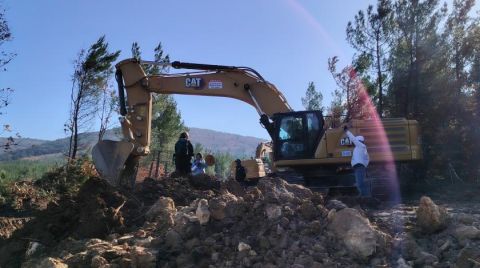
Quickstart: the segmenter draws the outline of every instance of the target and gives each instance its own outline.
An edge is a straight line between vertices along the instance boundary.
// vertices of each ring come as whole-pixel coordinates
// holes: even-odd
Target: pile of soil
[[[61,241],[69,237],[76,239],[91,238],[105,238],[110,232],[125,232],[126,227],[124,215],[132,216],[138,206],[135,202],[131,201],[104,180],[94,177],[84,183],[75,197],[64,196],[57,201],[51,202],[46,209],[34,212],[32,220],[25,224],[22,228],[15,231],[8,240],[0,241],[0,266],[4,267],[16,267],[24,258],[25,252],[31,242],[37,242],[48,247],[57,245]],[[123,206],[127,207],[122,210]]]
[[[323,196],[299,185],[289,184],[280,178],[263,178],[256,186],[244,187],[232,179],[222,183],[209,176],[153,180],[148,178],[137,184],[133,193],[121,191],[98,178],[92,177],[84,183],[76,195],[61,197],[33,215],[31,220],[16,228],[9,238],[0,239],[0,267],[115,267],[366,267],[479,267],[480,255],[480,212],[436,205],[430,198],[423,197],[418,208],[419,202],[374,210],[354,200],[325,200]]]

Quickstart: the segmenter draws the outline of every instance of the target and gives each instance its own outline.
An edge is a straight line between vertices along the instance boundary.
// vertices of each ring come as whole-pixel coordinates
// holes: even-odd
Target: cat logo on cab
[[[202,78],[196,77],[189,77],[185,78],[185,87],[190,88],[200,88],[202,85]]]

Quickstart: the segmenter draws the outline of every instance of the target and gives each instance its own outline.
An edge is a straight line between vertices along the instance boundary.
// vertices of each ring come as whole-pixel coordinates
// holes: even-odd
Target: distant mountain
[[[228,152],[236,156],[254,156],[256,147],[263,140],[258,138],[227,133],[205,129],[195,128],[190,128],[190,138],[193,144],[200,143],[205,148],[209,149],[214,152]],[[68,149],[69,141],[68,137],[51,141],[27,138],[21,138],[14,141],[19,144],[8,151],[0,151],[0,161],[14,160],[19,159],[38,159],[44,157],[52,157],[56,155],[59,157],[66,153]],[[81,151],[90,151],[94,144],[98,141],[98,132],[80,133],[80,145],[79,147]],[[119,140],[118,128],[107,132],[106,137],[109,139]],[[0,144],[6,141],[6,138],[0,138]]]
[[[14,140],[15,144],[17,144],[12,147],[13,150],[27,149],[44,143],[48,141],[44,140],[27,138],[18,138],[20,139],[15,138]],[[0,145],[7,144],[8,140],[9,139],[0,137]],[[1,155],[7,152],[6,151],[0,149],[0,155]]]
[[[218,151],[221,152],[229,152],[236,156],[245,156],[247,157],[254,156],[257,145],[265,140],[258,138],[249,136],[245,136],[217,131],[207,129],[195,128],[190,128],[189,134],[192,144],[199,143],[205,148],[212,150],[214,152]]]

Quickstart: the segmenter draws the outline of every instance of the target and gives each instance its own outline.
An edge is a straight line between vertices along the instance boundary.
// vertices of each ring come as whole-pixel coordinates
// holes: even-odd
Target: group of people
[[[205,170],[207,165],[201,153],[197,153],[192,164],[191,160],[194,155],[194,151],[187,132],[183,132],[175,145],[175,151],[174,158],[177,173],[188,175],[190,174],[195,175],[205,174]],[[354,170],[356,181],[356,185],[361,196],[371,196],[370,187],[365,181],[366,177],[366,169],[369,163],[369,157],[364,137],[362,136],[355,136],[349,131],[347,126],[344,126],[344,130],[350,141],[353,143],[355,147],[352,154],[351,164]],[[246,169],[242,166],[240,158],[236,160],[235,174],[236,180],[241,183],[245,182],[246,176]]]
[[[193,147],[189,139],[189,136],[187,132],[182,132],[178,140],[175,145],[175,149],[174,160],[176,168],[176,172],[179,174],[188,175],[190,174],[195,175],[205,174],[206,169],[207,165],[201,153],[194,154]],[[236,179],[240,182],[244,182],[246,178],[246,169],[242,166],[240,158],[235,160],[236,165],[235,170]],[[193,162],[190,161],[195,156]]]
[[[191,160],[194,155],[193,147],[189,139],[189,136],[187,132],[182,132],[178,140],[175,145],[175,149],[174,160],[176,168],[176,172],[182,174],[189,175],[187,174],[197,175],[204,174],[207,166],[204,159],[202,153],[196,153],[195,158],[192,163]]]

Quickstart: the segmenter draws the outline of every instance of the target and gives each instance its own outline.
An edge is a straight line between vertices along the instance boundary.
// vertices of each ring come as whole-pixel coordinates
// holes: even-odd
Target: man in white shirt
[[[349,131],[347,126],[344,126],[344,130],[347,135],[349,139],[355,146],[354,150],[352,155],[351,164],[354,169],[355,176],[356,180],[356,184],[361,196],[371,197],[370,187],[365,183],[366,173],[366,169],[369,163],[369,157],[366,145],[365,146],[365,141],[363,136],[355,136]]]

